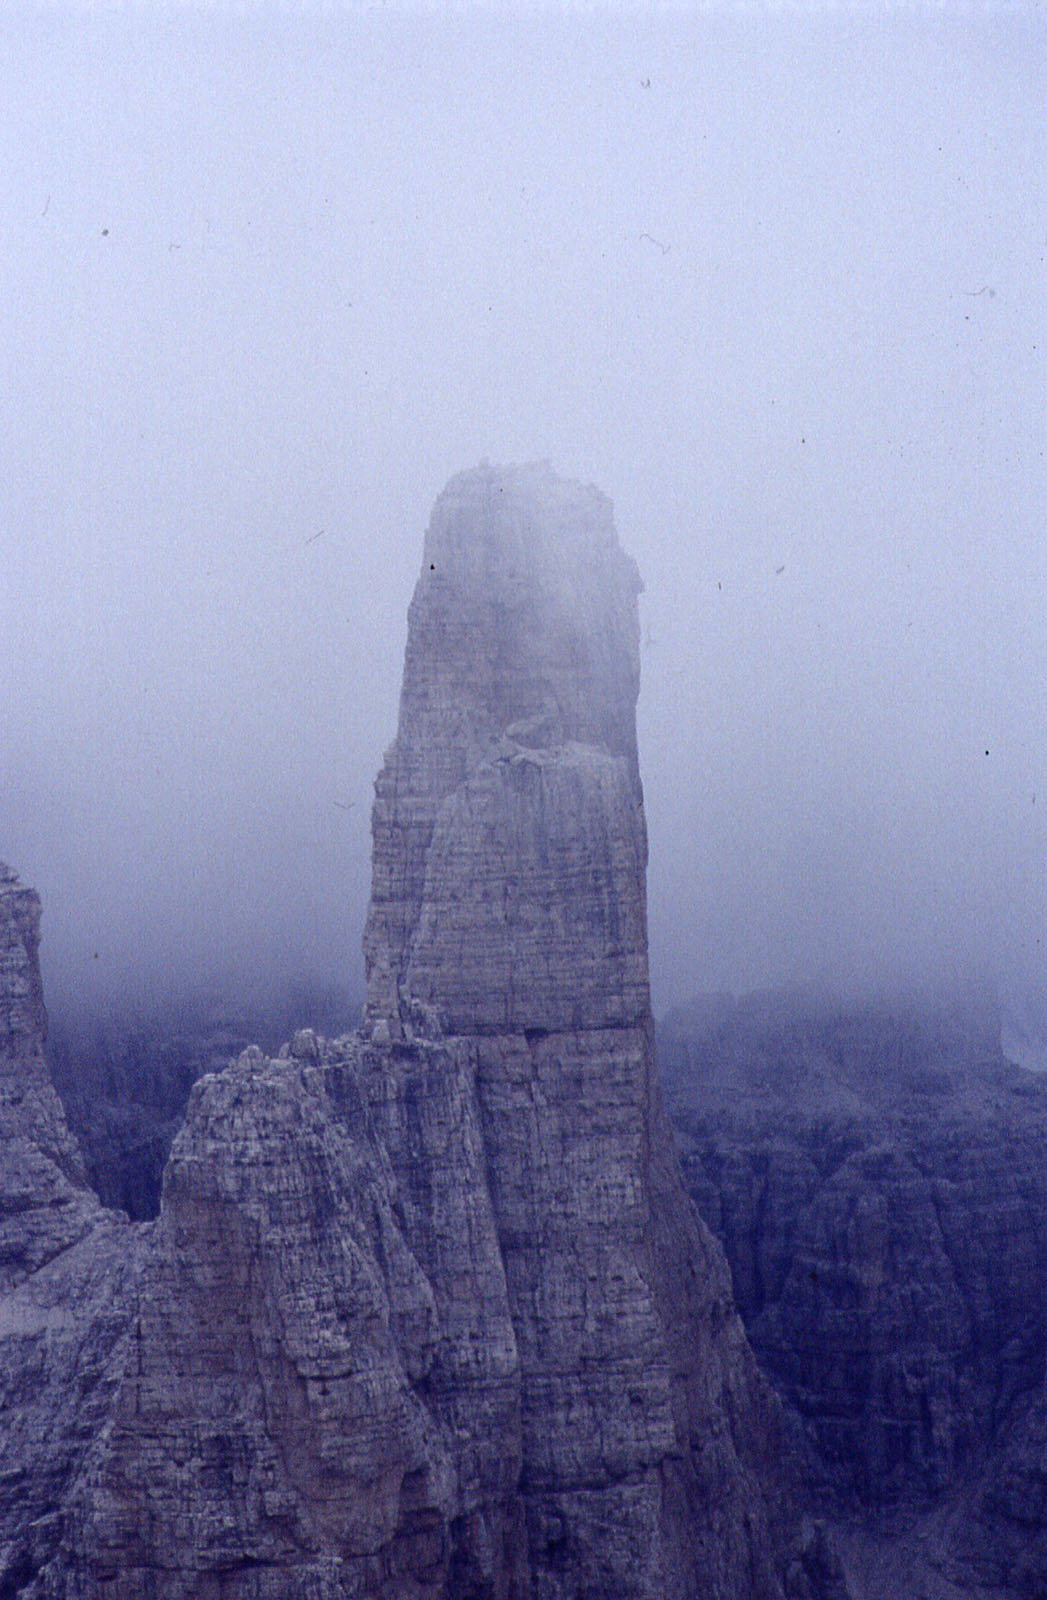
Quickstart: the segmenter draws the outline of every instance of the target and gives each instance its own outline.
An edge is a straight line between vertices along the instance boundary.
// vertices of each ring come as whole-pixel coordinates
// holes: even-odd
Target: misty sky
[[[223,969],[257,981],[299,972],[360,981],[372,780],[394,731],[407,610],[432,500],[458,468],[540,458],[612,495],[621,539],[645,575],[640,738],[650,837],[651,955],[656,1008],[709,987],[983,972],[1035,989],[1047,971],[1047,543],[1044,533],[1047,24],[1030,9],[579,9],[494,11],[320,6],[44,7],[12,1],[0,17],[4,426],[0,438],[0,852],[45,898],[45,978],[54,1001]]]

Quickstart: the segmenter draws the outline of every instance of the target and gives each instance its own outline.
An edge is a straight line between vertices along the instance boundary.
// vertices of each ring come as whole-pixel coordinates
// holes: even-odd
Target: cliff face
[[[722,1254],[686,1200],[653,1081],[645,938],[645,840],[634,731],[637,670],[636,571],[617,545],[606,500],[543,469],[481,470],[456,478],[436,506],[411,613],[399,731],[375,790],[373,897],[366,938],[369,991],[366,1034],[327,1045],[304,1033],[275,1061],[256,1050],[196,1085],[165,1175],[163,1201],[142,1276],[118,1395],[64,1509],[62,1548],[32,1592],[58,1600],[213,1597],[229,1600],[581,1600],[769,1600],[782,1594],[785,1516],[771,1485],[781,1466],[777,1408],[744,1339]],[[791,1562],[790,1595],[832,1594],[831,1562],[816,1538]]]
[[[104,1211],[85,1183],[79,1154],[49,1078],[45,1057],[46,1020],[38,960],[40,905],[35,893],[22,887],[10,869],[0,865],[0,1415],[0,1595],[17,1595],[52,1554],[58,1543],[58,1510],[111,1403],[121,1342],[128,1326],[128,1285],[136,1266],[136,1244],[125,1224]]]
[[[0,1288],[9,1288],[83,1236],[97,1207],[87,1190],[79,1152],[68,1130],[60,1103],[50,1081],[45,1058],[46,1020],[38,958],[40,903],[36,893],[21,886],[11,869],[0,865],[0,1134],[4,1151],[4,1203],[0,1221]]]
[[[1047,1178],[1042,1157],[1047,1131],[1047,1080],[1010,1065],[1000,1053],[998,1019],[991,1003],[859,1007],[756,997],[670,1020],[660,1035],[660,1054],[688,1188],[726,1249],[746,1327],[762,1364],[801,1426],[811,1490],[823,1510],[884,1530],[864,1595],[892,1594],[891,1531],[907,1523],[914,1531],[904,1554],[910,1573],[925,1559],[940,1577],[921,1577],[928,1594],[1040,1594],[1047,1589],[1043,1378],[1047,1349]],[[874,1574],[886,1560],[882,1589]],[[861,1539],[851,1541],[862,1567]]]
[[[477,1268],[459,1242],[464,1308],[453,1331],[462,1344],[454,1400],[468,1424],[470,1451],[443,1403],[450,1333],[429,1280],[406,1242],[393,1178],[369,1111],[368,1096],[395,1092],[386,1070],[355,1041],[320,1051],[310,1034],[298,1039],[299,1055],[271,1061],[252,1048],[234,1066],[197,1084],[167,1169],[161,1218],[143,1278],[133,1353],[103,1446],[88,1466],[70,1509],[67,1555],[48,1575],[47,1594],[174,1597],[219,1594],[238,1597],[435,1596],[472,1590],[447,1588],[455,1559],[464,1567],[467,1532],[453,1535],[453,1522],[478,1503],[489,1516],[500,1476],[512,1481],[512,1451],[495,1461],[514,1403],[504,1372],[511,1364],[511,1334],[495,1315],[484,1327],[476,1319],[493,1259],[489,1248]],[[502,1553],[494,1540],[486,1557],[491,1594],[505,1593]]]
[[[598,491],[563,482],[545,467],[507,472],[481,469],[455,478],[437,502],[426,538],[421,578],[411,605],[398,734],[376,786],[372,899],[365,938],[369,1019],[402,1036],[407,1001],[435,1007],[445,1031],[470,1035],[642,1021],[647,1014],[643,823],[636,751],[635,712],[638,681],[637,568],[618,546],[609,503]],[[608,1010],[615,992],[622,996],[613,1018]]]

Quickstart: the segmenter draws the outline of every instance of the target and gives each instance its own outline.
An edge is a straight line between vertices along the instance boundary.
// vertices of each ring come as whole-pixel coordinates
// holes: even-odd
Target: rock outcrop
[[[274,1056],[254,1046],[196,1082],[166,1166],[158,1220],[137,1226],[99,1204],[47,1072],[36,897],[0,868],[0,1600],[694,1600],[1035,1600],[1047,1593],[1047,1177],[1047,1082],[1002,1060],[996,1019],[983,1008],[856,1012],[840,1006],[715,1002],[663,1031],[662,1062],[691,1205],[652,1071],[645,923],[645,836],[635,737],[638,575],[618,546],[607,500],[542,468],[481,469],[454,479],[435,508],[411,613],[398,732],[375,788],[373,895],[365,938],[368,996],[364,1031],[329,1043],[304,1029]],[[802,1465],[812,1519],[797,1527],[790,1463]],[[761,1377],[735,1303],[784,1404]],[[166,1083],[145,1108],[169,1117]]]
[[[52,1079],[83,1157],[88,1181],[106,1206],[125,1211],[134,1220],[150,1220],[158,1214],[163,1175],[173,1140],[183,1122],[192,1085],[206,1073],[220,1071],[252,1042],[275,1053],[281,1042],[306,1025],[327,1033],[343,1030],[361,1007],[345,988],[297,980],[280,987],[229,981],[209,988],[146,999],[122,1007],[114,1003],[96,1014],[52,1014],[48,1055]]]
[[[45,1057],[47,1023],[38,958],[40,906],[36,893],[21,886],[12,870],[0,865],[0,1138],[3,1142],[3,1198],[0,1216],[0,1289],[8,1289],[76,1242],[88,1230],[98,1206],[87,1187],[79,1151],[68,1129],[60,1102],[51,1083]]]
[[[454,479],[437,502],[425,541],[422,576],[411,605],[398,734],[376,786],[372,900],[365,938],[369,1019],[402,1036],[405,1003],[434,1007],[446,1032],[473,1035],[637,1024],[648,1016],[644,882],[645,850],[634,710],[639,681],[636,567],[616,543],[610,502],[596,490],[560,481],[545,467],[508,472],[481,469]]]
[[[543,468],[483,469],[457,477],[436,505],[411,613],[399,731],[375,790],[373,896],[365,943],[369,988],[365,1034],[328,1044],[303,1031],[275,1060],[255,1049],[195,1086],[165,1174],[162,1205],[135,1291],[132,1331],[107,1419],[62,1506],[60,1547],[27,1594],[61,1600],[526,1600],[768,1600],[842,1592],[822,1534],[791,1547],[777,1403],[758,1372],[733,1304],[725,1258],[685,1197],[653,1075],[645,929],[645,835],[633,723],[638,677],[637,571],[619,549],[606,499]]]
[[[464,1499],[452,1431],[442,1428],[428,1388],[440,1380],[442,1328],[432,1287],[404,1240],[393,1178],[369,1116],[366,1088],[370,1070],[381,1070],[352,1042],[320,1053],[311,1034],[300,1055],[272,1061],[253,1048],[220,1075],[200,1080],[167,1168],[162,1212],[143,1278],[133,1354],[103,1443],[71,1503],[67,1557],[51,1571],[45,1593],[66,1596],[250,1596],[254,1600],[312,1596],[447,1595],[453,1559],[450,1528]],[[497,1324],[471,1327],[472,1383],[455,1391],[472,1434],[473,1471],[499,1451],[505,1420],[498,1405],[497,1349],[512,1340]]]

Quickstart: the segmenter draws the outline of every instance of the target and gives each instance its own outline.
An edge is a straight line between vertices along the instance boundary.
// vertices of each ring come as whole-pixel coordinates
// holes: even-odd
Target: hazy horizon
[[[5,377],[0,856],[43,896],[45,982],[53,1005],[232,972],[247,985],[306,975],[362,987],[360,936],[369,885],[371,785],[395,729],[407,610],[431,505],[451,474],[478,463],[544,459],[612,496],[620,540],[643,574],[640,748],[650,842],[651,972],[656,1011],[702,992],[826,980],[853,987],[984,978],[1027,996],[1046,992],[1047,541],[1044,537],[1045,24],[1022,10],[679,10],[663,7],[368,12],[331,6],[61,8],[14,3],[3,13]]]

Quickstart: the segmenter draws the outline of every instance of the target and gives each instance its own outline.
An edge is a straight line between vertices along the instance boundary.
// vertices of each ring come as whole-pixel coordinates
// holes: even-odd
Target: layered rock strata
[[[21,886],[12,870],[0,864],[0,1137],[3,1141],[3,1208],[0,1214],[0,1289],[9,1289],[83,1236],[99,1206],[87,1189],[80,1152],[68,1130],[60,1102],[51,1083],[45,1056],[47,1021],[38,961],[40,902],[35,892]]]
[[[49,1574],[45,1593],[66,1596],[231,1596],[256,1599],[504,1593],[512,1520],[493,1514],[513,1478],[512,1333],[498,1315],[497,1253],[469,1234],[474,1188],[463,1188],[458,1213],[459,1302],[448,1311],[404,1237],[409,1228],[368,1105],[395,1091],[388,1068],[353,1041],[320,1052],[311,1034],[298,1041],[299,1054],[272,1061],[253,1048],[236,1065],[197,1084],[167,1169],[162,1212],[143,1279],[133,1354],[103,1444],[89,1464],[67,1516],[67,1555]],[[469,1176],[447,1149],[450,1183]],[[491,1584],[476,1589],[469,1561]],[[463,1136],[448,1114],[448,1143]]]

